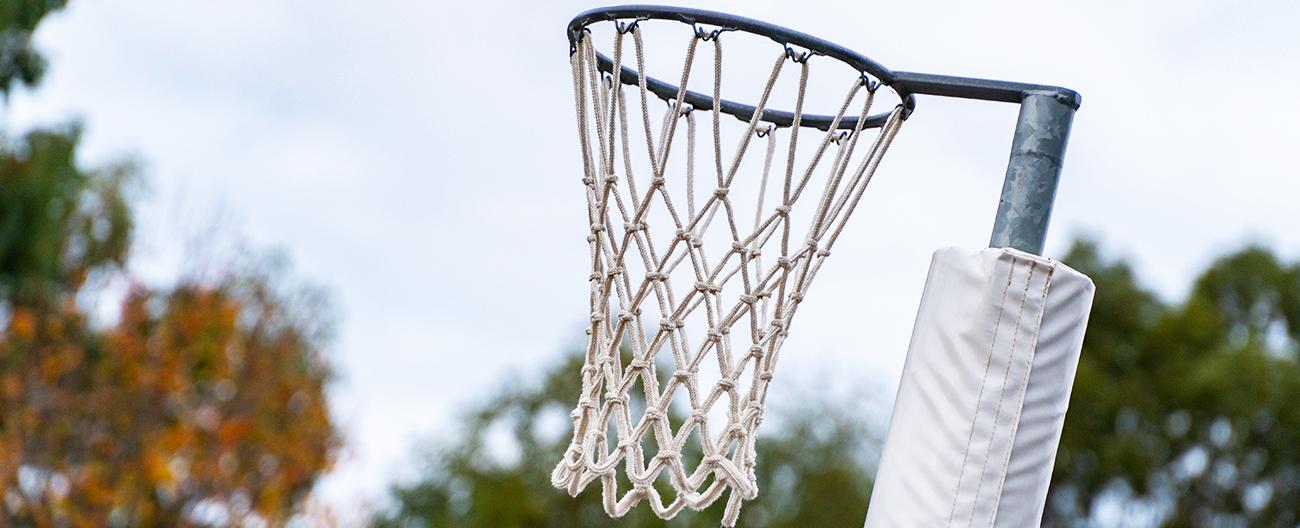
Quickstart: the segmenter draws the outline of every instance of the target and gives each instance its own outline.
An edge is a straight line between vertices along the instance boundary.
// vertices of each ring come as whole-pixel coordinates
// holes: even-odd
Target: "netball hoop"
[[[686,8],[626,6],[591,10],[576,17],[568,27],[590,246],[590,325],[571,445],[552,474],[552,484],[575,495],[599,479],[606,512],[620,517],[644,499],[658,516],[669,519],[683,508],[704,509],[729,491],[723,523],[734,525],[742,502],[757,497],[755,441],[779,353],[798,309],[915,104],[916,93],[1023,103],[1034,115],[1022,110],[993,244],[1037,252],[1041,246],[1077,93],[1054,87],[895,72],[851,50],[793,30],[737,16]],[[650,76],[652,52],[675,46],[674,83]],[[740,102],[727,94],[746,91],[753,99]]]

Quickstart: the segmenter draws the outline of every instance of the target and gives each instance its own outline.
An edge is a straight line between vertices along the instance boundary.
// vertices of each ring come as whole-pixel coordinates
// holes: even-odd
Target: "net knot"
[[[793,269],[792,261],[788,258],[783,256],[777,259],[777,267],[787,270]]]
[[[738,423],[734,423],[728,427],[726,435],[738,438],[744,438],[747,434],[747,433],[743,425]]]
[[[666,182],[665,178],[661,176],[658,176],[651,179],[650,183],[651,187],[656,188],[663,187]]]
[[[776,211],[778,215],[784,218],[788,218],[791,209],[789,205],[777,206]]]
[[[637,370],[644,369],[648,368],[650,364],[648,360],[642,359],[633,359],[629,364],[630,368]]]
[[[760,359],[763,355],[763,347],[759,345],[752,345],[749,351],[752,356],[756,359]]]
[[[695,285],[695,290],[702,293],[715,293],[720,292],[721,289],[718,285],[702,281],[698,281]]]
[[[668,449],[660,449],[658,453],[655,456],[656,459],[668,461],[678,459],[681,457],[681,453],[679,451]]]
[[[757,378],[762,381],[770,381],[773,376],[771,372],[763,372],[757,375]]]
[[[604,183],[611,185],[616,185],[618,182],[618,177],[612,173],[611,173],[603,178]]]
[[[719,465],[727,461],[726,455],[721,454],[714,454],[703,457],[702,461],[704,465],[713,466]]]
[[[644,416],[648,419],[653,421],[657,421],[662,420],[666,417],[662,410],[652,407],[648,408],[644,411]]]
[[[739,296],[740,302],[747,304],[752,305],[758,301],[758,297],[754,295],[743,294]]]
[[[617,266],[607,271],[607,276],[614,277],[622,274],[625,269],[621,266]]]
[[[698,423],[703,423],[706,419],[705,411],[701,409],[696,409],[692,411],[690,418]]]
[[[717,198],[721,199],[725,198],[730,188],[723,186],[721,186],[715,189],[714,194]]]
[[[592,225],[591,223],[591,229],[594,233],[598,233],[604,230],[606,227],[602,224],[597,223],[593,223]]]
[[[696,375],[694,372],[685,370],[676,370],[672,376],[680,382],[686,383],[692,380]]]
[[[645,279],[649,281],[663,281],[667,279],[667,274],[660,272],[649,272],[645,274]]]
[[[815,253],[819,256],[824,258],[828,256],[832,253],[831,252],[829,248],[824,248]]]
[[[632,232],[643,230],[647,228],[646,224],[643,222],[631,222],[629,223],[625,223],[624,226],[625,231]]]
[[[601,322],[605,319],[603,314],[599,313],[596,313],[591,315],[591,321],[595,323]]]
[[[582,183],[587,186],[593,186],[595,182],[594,178],[589,177],[586,177],[582,178]]]
[[[717,386],[721,387],[725,390],[729,391],[735,388],[735,382],[727,378],[723,378],[717,382]]]
[[[691,247],[698,248],[702,246],[702,239],[691,232],[684,229],[677,229],[677,239],[687,242]]]
[[[602,273],[596,272],[594,272],[589,275],[589,280],[595,281],[599,281],[603,280],[604,276]]]
[[[724,336],[729,335],[730,329],[729,327],[722,327],[710,331],[708,335],[711,340],[720,342]]]
[[[795,291],[797,292],[792,292],[789,296],[790,300],[795,303],[799,303],[804,299],[804,294],[801,292]]]
[[[592,243],[596,241],[597,237],[594,235],[589,235],[585,238],[588,243]]]
[[[605,393],[605,401],[608,403],[616,403],[621,404],[626,406],[629,397],[625,394],[621,394],[610,392]]]

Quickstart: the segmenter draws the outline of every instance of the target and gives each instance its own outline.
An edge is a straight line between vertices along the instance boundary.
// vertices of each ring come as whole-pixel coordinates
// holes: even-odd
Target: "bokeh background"
[[[591,526],[607,524],[592,492],[575,501],[549,487],[545,477],[563,445],[587,301],[585,229],[564,26],[585,2],[215,2],[7,0],[0,5],[0,511],[0,525],[202,525]],[[1052,526],[1295,526],[1300,505],[1300,119],[1300,3],[1094,2],[1085,5],[799,2],[686,2],[788,25],[854,48],[896,69],[1059,84],[1082,92],[1046,253],[1094,277],[1098,291],[1045,520]],[[780,400],[761,450],[763,495],[743,511],[742,526],[859,526],[915,312],[887,308],[918,301],[930,252],[943,245],[977,246],[988,239],[1016,111],[1015,106],[924,98],[902,132],[787,343],[773,397]],[[674,525],[716,526],[717,511],[706,511]],[[641,508],[620,526],[661,526]]]

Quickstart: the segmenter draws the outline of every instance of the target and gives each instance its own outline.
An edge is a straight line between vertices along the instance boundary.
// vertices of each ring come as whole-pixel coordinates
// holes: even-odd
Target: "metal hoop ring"
[[[576,16],[567,27],[571,54],[576,52],[578,42],[586,36],[589,24],[605,21],[614,22],[619,31],[628,31],[642,20],[667,20],[681,22],[693,26],[696,37],[706,41],[716,39],[722,32],[739,31],[767,37],[784,47],[788,56],[798,64],[815,55],[833,58],[857,70],[865,79],[864,84],[872,93],[881,85],[889,86],[898,94],[904,108],[904,119],[913,111],[915,104],[912,95],[894,88],[896,77],[894,72],[871,59],[842,46],[804,33],[773,24],[734,15],[698,9],[657,6],[618,6],[590,10]],[[860,119],[866,118],[865,129],[884,126],[892,111],[868,116],[844,116],[838,125],[839,129],[854,129]],[[751,105],[723,99],[717,105],[720,111],[747,122],[757,109]],[[646,75],[647,90],[666,101],[677,97],[678,86]],[[787,111],[764,109],[759,119],[783,128],[793,126],[795,114]],[[800,126],[828,130],[834,122],[835,116],[806,114],[800,117]],[[697,108],[715,108],[712,96],[687,90],[682,99]],[[623,65],[617,75],[623,84],[637,85],[641,78],[638,72]],[[613,74],[613,61],[603,54],[596,52],[598,69]],[[700,28],[701,24],[718,28],[707,32]],[[796,47],[807,51],[796,52]],[[629,23],[621,22],[629,19],[634,21]]]

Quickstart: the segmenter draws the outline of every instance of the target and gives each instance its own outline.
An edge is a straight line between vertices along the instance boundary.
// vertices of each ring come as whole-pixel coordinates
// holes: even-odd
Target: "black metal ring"
[[[630,18],[637,21],[654,19],[678,21],[693,26],[700,38],[699,24],[719,27],[710,36],[714,38],[723,31],[740,31],[767,37],[785,47],[789,53],[795,45],[806,50],[796,62],[807,60],[812,55],[826,56],[838,60],[855,69],[863,75],[873,77],[896,92],[905,108],[904,115],[909,115],[915,106],[913,95],[894,88],[895,73],[869,58],[842,46],[804,33],[773,24],[743,17],[699,9],[659,6],[630,5],[592,9],[577,16],[569,23],[568,32],[571,54],[576,52],[577,44],[590,24],[603,21],[619,22]],[[748,122],[756,109],[754,106],[723,99],[718,104],[719,110]],[[665,100],[676,98],[679,87],[646,75],[645,79],[650,92]],[[759,119],[781,127],[793,126],[794,113],[785,111],[765,109]],[[825,130],[833,124],[835,116],[806,114],[801,116],[800,125]],[[712,96],[687,90],[682,99],[698,108],[714,108]],[[638,85],[640,76],[636,71],[623,65],[618,77],[623,84]],[[866,116],[865,128],[883,127],[891,112]],[[854,129],[861,116],[844,116],[838,125],[838,129]],[[612,73],[613,61],[601,53],[596,53],[599,69]]]

